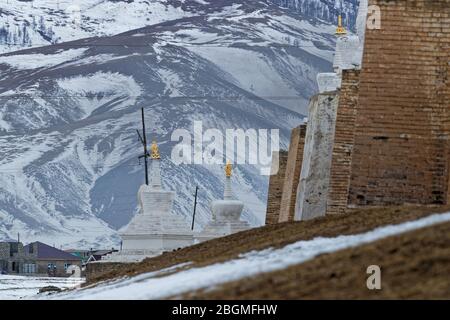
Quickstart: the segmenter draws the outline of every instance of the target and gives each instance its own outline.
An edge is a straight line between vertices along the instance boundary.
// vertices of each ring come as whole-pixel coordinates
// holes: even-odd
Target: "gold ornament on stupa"
[[[151,159],[160,159],[160,155],[158,146],[155,140],[153,140],[151,147],[151,156],[150,154]]]
[[[227,163],[225,167],[225,171],[226,177],[231,177],[232,173],[232,166],[230,161],[227,161]]]
[[[336,29],[336,33],[334,34],[339,35],[343,35],[347,34],[347,32],[345,28],[343,27],[342,22],[342,17],[340,14],[338,17],[338,25]]]

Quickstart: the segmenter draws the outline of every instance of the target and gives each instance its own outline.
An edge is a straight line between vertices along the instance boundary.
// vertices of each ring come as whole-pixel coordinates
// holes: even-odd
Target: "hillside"
[[[188,293],[183,296],[184,299],[415,299],[450,299],[450,222],[437,225],[391,237],[368,244],[334,253],[321,255],[313,260],[292,266],[285,269],[256,276],[225,284],[212,290]],[[381,290],[367,290],[366,281],[369,276],[366,272],[367,267],[374,264],[381,266]]]
[[[332,217],[316,220],[316,224],[304,222],[286,223],[251,230],[161,255],[137,264],[109,265],[110,271],[102,274],[98,266],[103,266],[104,271],[108,265],[96,263],[89,265],[89,282],[82,288],[75,288],[81,279],[43,278],[12,276],[1,276],[3,299],[87,299],[91,300],[104,299],[257,299],[450,299],[448,270],[450,265],[450,213],[446,207],[404,207],[357,210],[342,217],[345,221]],[[366,268],[373,264],[381,266],[381,290],[367,290],[366,283],[368,276]],[[44,293],[36,295],[41,287],[53,285],[65,290],[57,294]],[[249,236],[255,241],[249,242]]]
[[[115,269],[103,273],[89,274],[89,282],[85,289],[68,292],[52,297],[58,299],[108,299],[123,296],[124,291],[130,299],[187,298],[218,299],[259,298],[269,299],[292,298],[375,298],[379,297],[436,298],[449,298],[447,270],[450,262],[448,258],[450,218],[448,208],[418,207],[405,207],[362,209],[340,217],[330,216],[312,221],[279,224],[239,233],[147,259],[141,263],[111,266]],[[370,291],[365,287],[367,276],[365,269],[371,264],[379,264],[383,271],[382,283],[385,289],[378,292]],[[403,290],[411,283],[404,279],[417,279],[408,290]],[[442,285],[429,289],[437,281],[443,281]]]

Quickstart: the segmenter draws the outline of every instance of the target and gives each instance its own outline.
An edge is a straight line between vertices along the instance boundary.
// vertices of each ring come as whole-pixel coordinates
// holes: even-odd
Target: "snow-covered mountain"
[[[223,190],[223,170],[222,166],[176,165],[168,158],[175,142],[169,141],[173,130],[181,127],[192,131],[193,120],[202,120],[205,128],[231,129],[238,128],[280,129],[282,148],[287,146],[290,129],[300,123],[309,97],[316,91],[315,74],[329,69],[334,46],[333,25],[299,15],[268,2],[239,0],[184,0],[181,6],[172,6],[181,14],[161,23],[115,35],[89,38],[0,55],[0,238],[15,238],[18,232],[24,241],[37,240],[60,245],[85,246],[108,246],[119,243],[116,230],[127,223],[136,210],[136,192],[143,179],[142,168],[136,159],[142,150],[134,129],[140,129],[140,108],[145,107],[149,137],[159,141],[163,158],[163,185],[177,191],[175,210],[190,222],[195,185],[200,185],[199,200],[196,220],[198,228],[210,218],[209,201],[222,197]],[[235,195],[246,203],[244,218],[254,225],[261,224],[264,218],[268,178],[260,175],[257,166],[241,165],[236,168],[233,180]],[[177,1],[153,1],[166,6]],[[105,4],[112,1],[96,1]]]
[[[95,36],[108,36],[150,25],[185,17],[189,17],[209,12],[208,8],[199,6],[199,4],[207,5],[209,1],[197,0],[3,0],[0,5],[0,53],[14,51],[23,48],[41,46]],[[356,17],[358,0],[269,0],[284,8],[288,8],[293,12],[297,12],[312,21],[319,19],[335,24],[337,20],[337,14],[343,14],[344,22],[348,27],[353,27]]]
[[[194,1],[162,0],[49,0],[3,0],[0,6],[0,52],[15,51],[19,48],[41,46],[95,36],[108,36],[149,25],[188,16],[192,16],[194,13],[189,3]]]
[[[336,24],[339,15],[341,15],[343,19],[343,24],[348,28],[353,30],[355,25],[358,10],[359,0],[272,0],[270,1],[282,7],[292,10],[312,19],[320,19],[331,23]]]

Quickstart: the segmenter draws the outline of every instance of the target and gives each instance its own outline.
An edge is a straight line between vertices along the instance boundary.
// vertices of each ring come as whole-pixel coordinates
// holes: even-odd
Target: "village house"
[[[67,268],[72,265],[77,266],[81,269],[82,265],[82,260],[78,257],[71,254],[48,245],[41,242],[34,242],[24,247],[24,251],[28,257],[32,257],[35,261],[36,267],[36,273],[42,274],[46,274],[49,276],[54,276],[63,277],[71,275],[67,273]]]
[[[66,250],[64,250],[64,251],[77,257],[81,259],[83,264],[84,264],[87,262],[91,255],[92,250],[71,249],[70,249]]]
[[[8,241],[4,242],[0,242],[0,273],[6,273],[10,274],[15,273],[36,273],[36,268],[35,261],[29,257],[24,253],[24,247],[21,242],[13,241]]]
[[[119,250],[112,248],[113,249],[97,250],[92,250],[89,252],[89,256],[87,262],[99,261],[102,260],[102,256],[103,257],[116,252],[119,252]]]
[[[33,275],[66,277],[71,275],[67,272],[68,266],[78,266],[81,271],[82,260],[78,257],[66,252],[40,242],[36,242],[23,246],[22,242],[13,241],[8,242],[0,242],[0,269],[1,273],[12,274]]]

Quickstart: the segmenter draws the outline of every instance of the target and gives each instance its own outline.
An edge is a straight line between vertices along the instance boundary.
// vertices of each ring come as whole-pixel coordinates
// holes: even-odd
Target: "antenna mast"
[[[143,135],[141,137],[139,130],[137,130],[138,135],[140,140],[143,145],[144,149],[144,154],[140,156],[139,155],[139,159],[144,158],[145,174],[145,181],[146,185],[149,185],[148,172],[148,157],[150,156],[147,149],[146,130],[145,126],[144,109],[145,108],[141,108],[142,122],[142,131]]]

